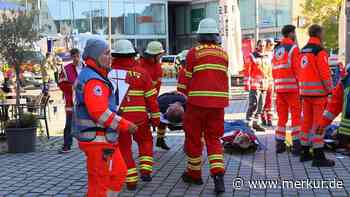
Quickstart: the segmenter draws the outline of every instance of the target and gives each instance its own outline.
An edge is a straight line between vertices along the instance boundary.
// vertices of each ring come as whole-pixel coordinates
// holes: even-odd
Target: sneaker
[[[258,132],[265,132],[265,129],[259,125],[256,121],[254,121],[252,126],[253,128],[254,129]]]
[[[220,174],[216,175],[212,177],[214,182],[215,187],[214,191],[218,194],[225,192],[224,176],[224,174]]]
[[[182,178],[185,183],[193,184],[198,185],[202,185],[203,183],[203,182],[202,178],[196,179],[194,179],[185,172],[182,174]]]
[[[59,150],[59,153],[62,154],[70,153],[72,151],[70,147],[61,147],[63,148]]]
[[[141,175],[141,180],[145,182],[151,182],[152,181],[152,177],[148,174],[145,174]]]
[[[168,145],[166,143],[164,138],[157,138],[156,146],[161,148],[165,150],[170,150],[170,146],[169,148]]]

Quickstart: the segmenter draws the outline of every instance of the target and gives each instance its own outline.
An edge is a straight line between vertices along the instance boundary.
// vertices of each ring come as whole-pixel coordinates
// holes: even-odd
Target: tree
[[[338,35],[339,23],[340,11],[342,4],[342,0],[305,0],[302,6],[303,9],[303,13],[307,20],[307,28],[311,25],[316,23],[322,25],[324,28],[325,37],[324,44],[326,48],[338,49]]]
[[[8,63],[12,67],[14,68],[16,76],[16,103],[19,107],[20,101],[20,78],[19,80],[20,72],[20,66],[24,60],[24,52],[29,50],[33,50],[35,41],[39,39],[38,31],[35,27],[35,20],[37,17],[35,11],[5,11],[0,17],[0,59],[4,62]],[[18,111],[17,110],[19,118],[22,114]],[[18,106],[16,109],[18,110]]]

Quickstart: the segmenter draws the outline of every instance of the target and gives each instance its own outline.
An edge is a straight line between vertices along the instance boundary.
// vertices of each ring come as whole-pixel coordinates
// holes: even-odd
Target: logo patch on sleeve
[[[97,96],[102,96],[102,90],[101,86],[96,86],[94,89],[94,95]]]

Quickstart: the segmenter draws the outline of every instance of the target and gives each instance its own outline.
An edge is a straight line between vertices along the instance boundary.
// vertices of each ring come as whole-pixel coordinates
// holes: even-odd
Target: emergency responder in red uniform
[[[342,112],[341,121],[338,130],[337,135],[337,139],[339,139],[339,148],[346,148],[346,154],[350,155],[350,105],[349,101],[350,95],[350,77],[349,73],[350,67],[347,67],[347,75],[339,82],[335,88],[332,93],[332,97],[328,101],[326,110],[323,112],[323,116],[319,128],[319,132],[323,133],[326,127],[330,125],[335,118]]]
[[[268,85],[264,104],[261,116],[262,125],[265,126],[272,127],[272,117],[273,119],[272,108],[273,90],[273,86],[272,67],[272,62],[274,45],[274,41],[271,39],[267,39],[266,41],[265,54],[267,58],[266,59],[265,58],[267,67],[266,68],[265,78],[266,78]]]
[[[59,153],[67,153],[71,151],[72,141],[71,129],[72,119],[73,97],[73,86],[77,78],[80,65],[82,65],[81,61],[80,60],[80,53],[78,49],[72,49],[70,52],[71,57],[73,60],[73,62],[65,66],[64,67],[61,72],[59,76],[59,78],[58,87],[62,90],[64,97],[65,103],[66,119],[64,131],[64,143],[62,148]]]
[[[74,90],[75,96],[73,114],[73,134],[78,139],[80,149],[85,152],[87,159],[88,183],[88,191],[87,196],[92,197],[97,197],[116,196],[121,189],[125,180],[127,169],[118,147],[118,133],[131,132],[135,132],[137,128],[134,124],[117,115],[115,111],[117,105],[116,101],[117,99],[111,83],[107,77],[111,62],[111,57],[109,47],[105,41],[97,39],[89,39],[86,44],[83,55],[86,65],[80,73],[77,80]]]
[[[305,162],[303,161],[313,160],[312,166],[318,167],[333,166],[335,165],[334,161],[327,159],[323,151],[324,142],[322,134],[316,131],[319,123],[322,117],[322,114],[326,107],[327,100],[327,96],[331,94],[332,87],[332,83],[328,61],[328,55],[322,44],[323,36],[324,32],[322,27],[318,25],[312,25],[309,29],[309,34],[310,38],[306,46],[301,51],[300,63],[299,82],[300,94],[302,98],[302,107],[303,121],[300,135],[300,139],[302,147],[302,151],[300,157],[300,161]],[[312,157],[309,150],[312,144],[314,156]]]
[[[141,59],[141,65],[150,75],[152,79],[152,83],[155,88],[156,88],[158,96],[159,94],[160,89],[161,85],[161,79],[163,74],[161,66],[160,59],[164,52],[165,52],[161,43],[157,41],[153,41],[149,43],[148,44],[146,50],[144,51],[144,55]]]
[[[185,70],[186,64],[186,57],[188,53],[188,50],[183,50],[185,51],[182,51],[179,58],[180,60],[180,68],[178,73],[177,86],[177,91],[182,93],[185,94],[186,94],[186,90],[187,88],[185,84],[186,84],[186,68]]]
[[[151,181],[152,168],[153,164],[153,139],[149,124],[148,112],[150,112],[151,119],[151,123],[154,127],[159,125],[160,114],[157,100],[157,94],[156,90],[152,85],[151,79],[147,72],[143,69],[135,59],[136,53],[132,44],[129,40],[118,40],[112,53],[113,58],[112,65],[113,69],[127,70],[126,82],[130,85],[126,96],[122,102],[120,110],[122,117],[134,123],[138,126],[137,132],[133,135],[133,139],[137,142],[139,150],[139,157],[140,163],[139,163],[141,178],[144,181]],[[138,180],[138,176],[136,166],[132,156],[132,136],[128,133],[122,133],[119,137],[119,144],[121,152],[128,168],[128,173],[126,181],[128,190],[135,190]]]
[[[261,116],[265,100],[269,82],[266,74],[270,68],[269,69],[268,59],[264,52],[266,44],[264,40],[259,40],[257,43],[257,47],[255,52],[250,55],[250,58],[247,58],[246,69],[245,67],[244,77],[249,80],[244,80],[247,82],[246,86],[249,91],[249,103],[248,109],[246,113],[246,119],[249,125],[253,127],[257,131],[265,131],[265,129],[258,124],[258,120]]]
[[[300,52],[296,42],[296,33],[295,31],[296,27],[292,25],[287,25],[282,28],[283,38],[280,43],[275,49],[273,60],[273,71],[272,71],[275,84],[275,92],[277,93],[276,104],[276,108],[278,116],[278,121],[277,128],[275,132],[276,144],[276,153],[282,153],[286,151],[286,146],[285,142],[286,134],[286,125],[288,121],[288,115],[291,114],[291,125],[293,145],[292,154],[299,155],[301,147],[299,138],[300,128],[301,106],[298,84],[299,56],[300,56]]]
[[[213,177],[215,188],[215,192],[220,193],[225,192],[224,181],[224,175],[225,171],[224,164],[223,152],[220,140],[224,131],[224,109],[228,104],[228,57],[226,52],[218,45],[219,39],[219,33],[216,21],[210,18],[206,18],[200,22],[198,32],[197,30],[199,46],[190,49],[186,59],[186,76],[188,79],[186,84],[188,101],[187,101],[184,121],[185,141],[184,149],[187,156],[188,165],[186,170],[182,176],[184,182],[191,183],[199,185],[203,184],[201,176],[202,153],[203,145],[201,138],[203,136],[206,144],[211,175]]]

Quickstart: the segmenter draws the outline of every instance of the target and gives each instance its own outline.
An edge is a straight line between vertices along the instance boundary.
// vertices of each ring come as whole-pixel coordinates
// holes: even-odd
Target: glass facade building
[[[258,11],[259,17],[259,29],[261,30],[260,37],[275,37],[279,35],[280,28],[287,24],[291,24],[293,19],[292,14],[293,0],[259,0],[259,7]],[[249,36],[254,37],[254,30],[256,26],[256,8],[255,4],[256,0],[238,0],[240,10],[241,18],[241,22],[242,32],[245,37]]]
[[[213,0],[173,1],[163,0],[110,0],[111,4],[111,22],[112,43],[117,39],[130,39],[138,49],[142,50],[150,40],[157,40],[161,41],[171,53],[177,53],[184,49],[191,47],[195,41],[195,32],[201,19],[209,17],[219,20],[219,0]],[[23,5],[30,4],[25,7],[33,7],[40,8],[40,25],[43,33],[50,35],[58,34],[63,35],[68,35],[72,33],[84,33],[89,32],[102,35],[108,38],[109,26],[108,0],[9,0],[6,2],[15,2]],[[292,14],[293,0],[259,0],[259,25],[261,37],[274,37],[278,36],[280,29],[283,25],[292,23]],[[241,24],[243,37],[254,37],[256,22],[256,17],[255,0],[238,0],[241,17]]]

